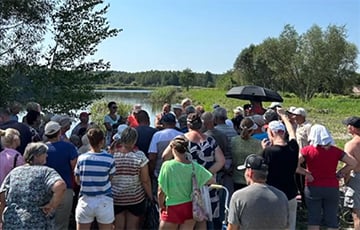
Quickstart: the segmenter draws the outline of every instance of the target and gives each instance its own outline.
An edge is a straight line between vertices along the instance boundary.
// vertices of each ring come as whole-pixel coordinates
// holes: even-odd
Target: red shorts
[[[180,205],[167,206],[166,209],[162,210],[161,213],[161,220],[167,222],[169,222],[178,224],[182,224],[187,220],[189,219],[193,219],[192,210],[192,202],[186,202],[188,203],[178,204]]]

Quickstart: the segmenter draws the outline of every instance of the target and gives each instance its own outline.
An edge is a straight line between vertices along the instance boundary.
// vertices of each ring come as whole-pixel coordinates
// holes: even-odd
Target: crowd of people
[[[353,210],[354,228],[360,230],[360,130],[360,117],[353,116],[343,121],[353,138],[345,144],[344,149],[337,148],[328,129],[320,124],[312,124],[307,118],[306,109],[297,107],[283,108],[282,103],[272,103],[267,110],[263,108],[261,103],[251,103],[236,107],[233,112],[234,116],[230,118],[226,109],[215,103],[211,111],[205,111],[203,106],[194,104],[191,99],[187,98],[176,104],[164,103],[161,113],[156,115],[153,128],[148,114],[140,104],[133,105],[128,117],[119,116],[116,101],[108,102],[109,113],[104,116],[103,125],[90,122],[91,113],[83,112],[79,114],[79,122],[67,137],[73,119],[67,115],[44,115],[38,102],[29,102],[26,106],[26,114],[21,122],[18,116],[22,105],[14,103],[7,108],[0,108],[0,131],[1,141],[0,164],[0,212],[2,216],[0,220],[3,229],[68,229],[72,227],[71,218],[75,219],[77,229],[90,229],[95,226],[99,229],[142,229],[148,206],[158,204],[159,229],[222,229],[225,220],[228,229],[296,229],[297,206],[300,199],[308,211],[308,229],[319,229],[323,225],[330,229],[338,229],[339,180],[347,185],[345,205]],[[229,210],[225,216],[225,192],[209,188],[211,216],[207,221],[197,222],[192,217],[192,174],[196,175],[198,186],[221,184],[227,188],[231,197]],[[274,212],[264,207],[277,207]]]

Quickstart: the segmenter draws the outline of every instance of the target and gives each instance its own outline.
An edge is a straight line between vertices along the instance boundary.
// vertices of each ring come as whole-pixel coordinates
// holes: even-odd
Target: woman
[[[148,167],[148,159],[142,151],[134,151],[134,147],[138,137],[137,131],[134,128],[128,127],[122,131],[120,139],[116,143],[117,147],[114,153],[114,157],[116,168],[116,172],[112,180],[112,188],[114,201],[115,223],[115,229],[139,229],[140,219],[144,216],[146,208],[146,196],[152,200],[153,196],[152,195],[151,184]]]
[[[242,119],[239,126],[241,131],[240,136],[236,136],[231,139],[231,149],[233,164],[237,166],[243,164],[247,156],[251,154],[261,154],[262,150],[261,141],[254,138],[252,136],[253,133],[258,127],[254,121],[247,117]],[[234,168],[233,170],[234,190],[237,190],[247,186],[247,183],[244,176],[244,172],[242,169],[241,171]]]
[[[334,142],[328,130],[323,125],[315,124],[311,128],[308,138],[311,144],[301,149],[299,157],[297,172],[306,176],[305,187],[305,198],[308,209],[308,229],[315,230],[320,229],[320,225],[323,224],[329,229],[338,229],[338,220],[337,215],[339,200],[339,179],[356,167],[357,162],[353,157],[342,150],[334,146]],[[336,173],[338,163],[340,161],[347,163]],[[307,169],[301,167],[301,164],[306,160]]]
[[[187,124],[189,131],[184,135],[189,141],[189,151],[193,159],[198,163],[203,166],[208,170],[216,177],[216,173],[221,170],[225,163],[224,155],[222,151],[216,142],[214,138],[205,134],[201,132],[202,125],[202,121],[199,113],[190,113],[187,118]],[[221,227],[221,221],[216,221],[220,216],[219,210],[220,208],[220,204],[217,190],[211,190],[210,193],[211,204],[213,213],[212,214],[214,221],[213,223],[208,223],[209,228],[216,228]],[[203,223],[199,223],[196,225],[200,228],[205,228],[205,222]],[[217,224],[220,226],[213,226]]]
[[[112,141],[112,136],[116,133],[117,129],[117,128],[121,122],[121,116],[117,114],[117,110],[118,108],[116,102],[112,101],[110,102],[109,102],[107,106],[109,110],[109,114],[105,115],[104,119],[104,123],[106,130],[106,146],[110,146],[110,145]]]
[[[2,213],[3,229],[54,229],[54,212],[62,200],[66,185],[59,174],[55,170],[44,165],[47,157],[47,146],[39,142],[34,143],[29,143],[26,148],[24,153],[24,157],[26,164],[18,167],[12,170],[5,179],[0,189],[0,196],[1,200],[0,213]]]
[[[170,142],[170,146],[174,159],[166,161],[162,164],[158,179],[158,199],[161,216],[160,229],[193,229],[196,223],[192,216],[192,204],[191,200],[192,186],[192,167],[194,167],[199,187],[208,184],[216,182],[211,173],[202,166],[195,162],[193,163],[185,156],[188,151],[189,142],[185,136],[177,136]]]
[[[1,145],[3,149],[0,153],[0,184],[2,183],[4,179],[11,170],[17,166],[23,165],[25,163],[23,157],[16,149],[20,144],[20,134],[18,130],[11,128],[9,128],[5,130],[0,130],[1,141]]]

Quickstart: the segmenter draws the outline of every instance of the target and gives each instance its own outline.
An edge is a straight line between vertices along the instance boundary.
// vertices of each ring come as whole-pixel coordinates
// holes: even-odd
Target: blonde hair
[[[0,129],[1,143],[2,146],[5,147],[10,147],[16,139],[20,140],[20,134],[18,130],[11,128],[9,128],[5,130]]]
[[[118,144],[122,145],[126,147],[132,147],[134,146],[136,142],[138,137],[138,133],[137,133],[136,129],[135,129],[131,127],[126,127],[121,134],[121,136],[117,143]]]

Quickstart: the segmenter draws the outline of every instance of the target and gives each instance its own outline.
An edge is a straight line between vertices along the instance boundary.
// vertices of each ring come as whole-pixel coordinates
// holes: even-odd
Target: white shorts
[[[77,223],[84,224],[93,223],[95,216],[98,223],[104,224],[108,224],[113,223],[114,219],[114,215],[113,198],[108,196],[102,195],[100,196],[81,196],[78,201],[75,212],[75,218]]]

